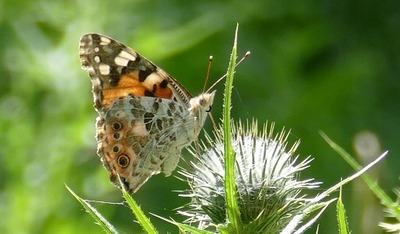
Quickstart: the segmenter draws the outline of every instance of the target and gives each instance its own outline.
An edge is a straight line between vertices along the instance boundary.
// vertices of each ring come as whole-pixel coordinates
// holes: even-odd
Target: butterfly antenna
[[[236,62],[235,68],[247,58],[251,54],[250,51],[247,51],[237,63]],[[213,88],[217,85],[215,84],[217,84],[227,76],[227,74],[224,75],[217,80],[207,91],[207,93]]]
[[[235,68],[247,58],[251,54],[250,51],[247,51],[237,63],[236,62]],[[214,128],[215,132],[219,132],[218,129],[218,127],[213,117],[211,112],[208,113],[210,114],[208,114]],[[206,93],[210,92],[211,89],[215,87],[215,85],[225,78],[228,75],[226,74],[225,74],[214,83],[206,92]],[[207,82],[210,72],[211,66],[213,59],[212,55],[211,57],[210,55],[209,62],[210,60],[207,74],[207,78],[206,80]],[[205,89],[206,84],[203,88],[204,91]]]
[[[203,93],[206,88],[210,75],[212,64],[213,60],[213,56],[211,54],[209,57],[209,62],[207,72],[206,78],[203,88]]]

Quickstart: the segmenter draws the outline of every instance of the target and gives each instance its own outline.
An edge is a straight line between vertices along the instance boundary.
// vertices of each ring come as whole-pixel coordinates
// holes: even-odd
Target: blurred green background
[[[194,94],[201,93],[205,78],[209,55],[214,55],[210,84],[225,73],[232,43],[235,24],[239,22],[239,53],[243,54],[248,50],[253,53],[237,70],[235,83],[233,115],[235,119],[257,119],[261,122],[274,121],[278,130],[284,127],[292,130],[290,142],[301,139],[302,143],[298,151],[302,159],[311,154],[316,158],[303,177],[324,181],[322,188],[327,188],[354,171],[330,149],[318,133],[321,130],[354,155],[353,142],[355,134],[366,130],[376,136],[382,148],[390,150],[389,156],[380,164],[379,183],[388,193],[399,184],[400,148],[400,5],[397,0],[375,1],[328,0],[324,1],[207,1],[143,1],[97,1],[1,0],[0,5],[0,110],[0,233],[102,233],[98,227],[66,189],[65,183],[82,197],[88,199],[115,202],[122,202],[121,194],[108,180],[107,173],[96,156],[95,127],[96,113],[92,106],[91,82],[85,70],[81,70],[78,54],[79,39],[84,33],[93,32],[107,34],[132,47],[174,76]],[[170,190],[186,189],[186,184],[173,177],[155,176],[133,196],[145,211],[182,221],[174,209],[188,202]],[[350,226],[354,233],[361,233],[363,220],[361,199],[369,193],[365,187],[347,185],[344,189],[344,202],[348,209]],[[93,203],[121,232],[137,234],[140,230],[127,206]],[[321,233],[336,233],[335,209],[332,205],[319,221]],[[214,118],[219,118],[221,114],[223,83],[217,87],[218,91],[213,111]],[[178,233],[175,227],[157,218],[151,217],[161,232]],[[366,222],[375,227],[380,219],[368,214]],[[379,203],[372,198],[368,203],[377,205],[380,213]],[[212,130],[209,120],[205,129]],[[186,151],[183,157],[190,159]],[[180,166],[188,165],[181,160]],[[315,234],[315,228],[308,231]]]

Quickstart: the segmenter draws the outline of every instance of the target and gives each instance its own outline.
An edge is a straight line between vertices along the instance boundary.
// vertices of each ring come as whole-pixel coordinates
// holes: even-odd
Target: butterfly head
[[[198,96],[194,97],[189,101],[190,105],[189,112],[194,116],[196,120],[195,122],[196,124],[195,129],[201,129],[203,126],[208,113],[209,111],[210,113],[216,91],[214,91],[210,93],[203,93]]]

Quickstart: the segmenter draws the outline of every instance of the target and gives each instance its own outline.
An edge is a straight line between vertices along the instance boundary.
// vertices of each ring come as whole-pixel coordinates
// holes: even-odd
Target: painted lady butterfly
[[[180,158],[181,150],[195,140],[203,126],[204,122],[213,102],[215,91],[211,93],[204,93],[196,97],[192,96],[178,81],[134,50],[111,38],[103,35],[93,33],[84,35],[80,41],[80,58],[83,68],[87,70],[92,80],[92,89],[94,97],[94,106],[98,114],[96,126],[97,152],[110,175],[110,179],[115,185],[119,186],[118,174],[126,189],[131,193],[135,193],[152,175],[162,172],[168,177],[175,168]]]

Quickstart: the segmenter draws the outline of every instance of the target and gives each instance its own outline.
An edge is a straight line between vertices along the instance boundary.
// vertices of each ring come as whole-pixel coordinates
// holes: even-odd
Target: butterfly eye
[[[207,114],[209,112],[211,112],[212,108],[212,106],[208,106],[210,107],[206,110]]]
[[[128,156],[124,155],[121,155],[119,156],[117,161],[119,166],[123,168],[126,168],[129,164],[130,160]]]
[[[202,106],[205,104],[205,101],[203,97],[199,99],[199,105]]]

